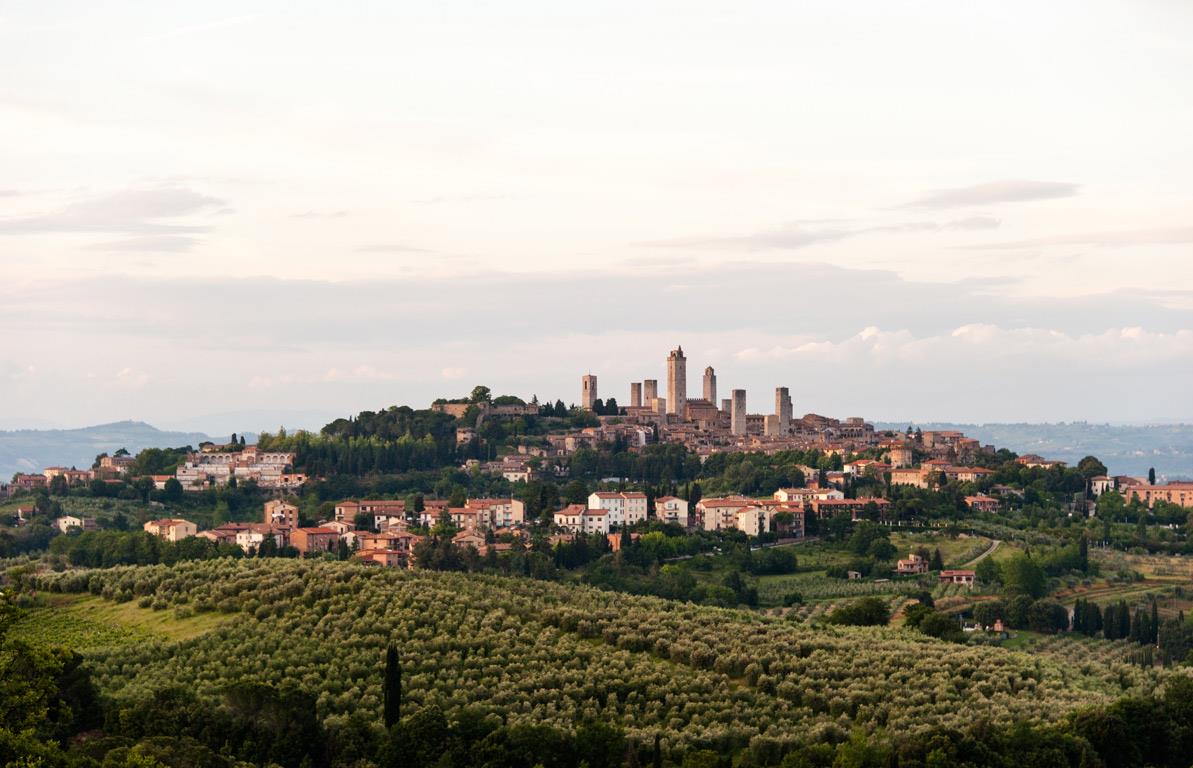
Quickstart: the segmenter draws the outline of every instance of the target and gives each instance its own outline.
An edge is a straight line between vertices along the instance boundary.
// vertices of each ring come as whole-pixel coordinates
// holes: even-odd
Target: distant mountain
[[[1032,453],[1073,463],[1088,455],[1097,456],[1114,474],[1145,475],[1153,466],[1160,478],[1172,480],[1193,478],[1193,424],[1112,425],[1083,422],[1033,424],[1025,423],[968,424],[912,422],[912,426],[924,429],[960,430],[986,444],[1009,449],[1021,454]],[[874,425],[880,429],[906,429],[909,422],[878,422]]]
[[[163,431],[143,422],[123,421],[113,423],[74,429],[30,430],[0,431],[0,478],[6,481],[16,472],[36,472],[48,466],[59,466],[90,468],[97,454],[125,448],[132,454],[149,447],[167,447],[196,446],[201,442],[211,440],[206,434],[195,432],[173,432]]]

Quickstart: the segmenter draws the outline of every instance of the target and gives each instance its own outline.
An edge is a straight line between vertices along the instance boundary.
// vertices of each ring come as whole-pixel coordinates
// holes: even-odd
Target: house
[[[584,520],[583,515],[587,508],[584,504],[570,504],[560,510],[555,512],[553,516],[553,521],[556,527],[564,528],[573,532],[583,532]]]
[[[1153,507],[1156,501],[1162,501],[1184,507],[1193,507],[1193,483],[1185,482],[1175,482],[1164,485],[1139,484],[1135,485],[1120,485],[1120,492],[1127,503],[1137,499],[1148,507]]]
[[[351,522],[332,520],[320,523],[320,527],[330,529],[335,531],[339,537],[343,537],[347,534],[355,531],[355,525]]]
[[[279,499],[274,499],[264,503],[263,523],[278,526],[287,526],[293,529],[298,526],[299,510],[297,506]]]
[[[764,533],[770,532],[771,528],[772,513],[770,509],[756,506],[738,509],[735,514],[734,525],[736,529],[745,533],[751,537],[757,537]]]
[[[909,553],[908,558],[897,560],[896,575],[905,576],[929,573],[929,561],[916,553]]]
[[[242,531],[251,529],[254,524],[244,523],[228,523],[209,530],[199,532],[195,535],[201,538],[205,538],[217,544],[237,544],[237,534]]]
[[[376,534],[368,533],[358,533],[354,539],[360,551],[375,549],[382,550],[394,550],[408,553],[412,553],[416,545],[425,540],[425,537],[405,532],[393,532]]]
[[[890,485],[908,486],[925,489],[929,487],[928,476],[926,472],[919,468],[898,468],[890,470]]]
[[[1115,487],[1114,482],[1110,477],[1103,475],[1099,475],[1090,478],[1089,482],[1091,494],[1096,498],[1109,491],[1114,490]]]
[[[161,519],[146,522],[143,526],[143,530],[152,535],[171,542],[176,542],[196,535],[197,527],[195,523],[182,519]]]
[[[974,511],[991,513],[998,512],[1000,505],[1000,501],[996,498],[980,494],[965,497],[965,502],[968,507]]]
[[[952,569],[954,570],[941,570],[939,578],[941,584],[950,584],[963,585],[967,587],[972,588],[975,582],[975,572],[972,570]]]
[[[977,482],[993,475],[993,470],[979,467],[950,466],[943,469],[947,479],[962,482]]]
[[[462,548],[471,547],[483,554],[487,552],[488,548],[488,543],[484,535],[474,530],[465,530],[455,535],[452,539],[452,543],[457,546]]]
[[[393,568],[404,569],[413,568],[414,559],[411,553],[397,550],[375,549],[359,550],[353,555],[355,559],[367,564]]]
[[[629,526],[646,520],[648,503],[646,494],[639,492],[595,492],[588,497],[588,508],[604,510],[608,513],[608,522],[610,526]]]
[[[1066,466],[1066,462],[1057,460],[1049,460],[1035,454],[1028,454],[1020,456],[1016,459],[1016,463],[1027,468],[1040,468],[1048,470],[1054,467],[1060,467],[1062,468]]]
[[[64,534],[74,530],[82,532],[94,531],[98,529],[95,518],[80,517],[67,515],[58,518],[54,521],[54,525]]]
[[[689,505],[686,500],[672,496],[663,496],[655,499],[655,518],[662,522],[678,524],[686,528],[690,525]]]
[[[486,511],[487,527],[499,529],[522,525],[525,521],[525,503],[521,500],[509,498],[482,498],[478,499],[467,499],[465,508]]]
[[[12,492],[28,491],[32,491],[45,488],[48,482],[44,474],[16,473],[10,485]]]
[[[392,517],[406,517],[406,500],[345,500],[336,504],[334,508],[334,519],[340,521],[355,522],[357,515],[370,515],[374,517],[373,527],[380,527],[380,521],[385,518]]]
[[[801,538],[805,537],[806,515],[806,509],[803,505],[795,504],[782,504],[772,508],[772,516],[771,520],[772,530],[785,538]],[[786,517],[791,516],[789,521]]]
[[[329,527],[308,527],[295,529],[291,536],[291,544],[303,555],[333,551],[337,548],[340,535],[336,529]]]
[[[267,539],[271,539],[279,549],[289,545],[291,528],[287,526],[276,526],[266,523],[251,524],[237,531],[235,537],[235,543],[246,552],[254,552],[259,550],[261,546]]]
[[[608,510],[588,508],[583,512],[582,517],[583,524],[582,528],[582,532],[588,534],[596,534],[607,535],[611,528],[611,514]]]
[[[872,498],[842,499],[813,499],[808,505],[818,519],[849,515],[852,520],[857,520],[862,518],[868,505],[874,504],[880,517],[885,517],[889,512],[891,505],[888,500],[874,497]]]
[[[739,496],[731,497],[711,498],[701,499],[696,505],[697,526],[707,531],[713,531],[725,529],[734,529],[737,525],[737,512],[755,506],[755,501]]]

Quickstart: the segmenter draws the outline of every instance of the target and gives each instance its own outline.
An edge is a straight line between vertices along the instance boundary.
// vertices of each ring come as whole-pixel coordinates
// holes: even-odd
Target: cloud
[[[142,389],[149,381],[149,375],[143,371],[129,367],[125,367],[116,373],[114,377],[114,381],[120,388],[133,390]]]
[[[111,232],[135,234],[190,234],[208,231],[208,227],[163,222],[162,219],[173,219],[217,209],[225,205],[223,201],[186,188],[177,186],[131,189],[72,203],[53,213],[21,218],[0,219],[0,234]]]
[[[120,240],[96,243],[84,247],[88,250],[130,252],[182,252],[190,250],[202,241],[197,237],[180,235],[151,235]]]
[[[740,236],[698,236],[649,241],[638,244],[653,247],[707,249],[741,248],[749,251],[772,250],[790,250],[862,236],[878,234],[899,234],[940,231],[942,226],[932,221],[915,221],[882,225],[843,227],[809,228],[805,222],[793,222],[771,230]]]
[[[325,382],[364,382],[391,381],[399,379],[399,374],[378,369],[371,365],[363,364],[349,370],[341,370],[334,367],[327,370],[322,377]]]
[[[21,191],[13,189],[0,189],[0,197],[12,197],[19,196],[23,193]]]
[[[302,212],[293,214],[292,213],[291,218],[300,219],[334,219],[343,218],[349,215],[349,211],[345,210],[341,210],[325,212],[312,210]]]
[[[463,367],[446,367],[441,369],[440,374],[441,378],[445,380],[459,380],[464,378],[468,373],[468,369]]]
[[[973,216],[948,222],[944,226],[946,229],[957,230],[969,230],[971,231],[997,229],[1002,225],[999,219],[987,216]]]
[[[1184,244],[1193,242],[1193,227],[1165,228],[1062,235],[980,245],[966,246],[970,248],[1013,249],[1046,247],[1044,246],[1086,245],[1106,247],[1123,247],[1139,245],[1161,245]]]
[[[154,35],[144,38],[147,41],[161,41],[237,27],[251,23],[260,18],[260,14],[248,14],[203,22],[179,27]]]
[[[1004,180],[970,186],[935,190],[901,207],[936,209],[976,206],[1070,197],[1076,195],[1080,186],[1072,183],[1019,180]]]
[[[356,248],[356,252],[369,253],[435,253],[431,250],[400,244],[374,244],[361,246]]]

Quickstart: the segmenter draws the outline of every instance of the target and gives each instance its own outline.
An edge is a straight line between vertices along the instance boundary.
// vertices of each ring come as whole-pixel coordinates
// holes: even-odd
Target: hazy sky
[[[681,342],[689,353],[692,391],[705,364],[717,366],[721,388],[747,387],[751,410],[764,411],[776,384],[790,386],[796,411],[897,420],[1140,420],[1193,415],[1193,4],[1183,0],[976,3],[940,2],[539,3],[75,2],[0,0],[0,428],[140,418],[162,426],[253,429],[464,393],[476,382],[516,394],[577,400],[581,373],[598,373],[601,395],[627,399],[630,379],[663,378],[666,350]]]

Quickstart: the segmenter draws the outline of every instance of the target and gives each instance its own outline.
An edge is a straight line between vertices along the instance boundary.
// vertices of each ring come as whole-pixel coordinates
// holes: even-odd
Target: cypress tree
[[[1114,604],[1108,604],[1103,613],[1103,627],[1104,639],[1111,640],[1117,639],[1117,634],[1118,624],[1116,608]]]
[[[1157,602],[1153,597],[1151,605],[1151,613],[1149,639],[1150,644],[1156,644],[1158,640],[1158,630],[1159,624]]]
[[[401,714],[401,698],[402,694],[401,681],[401,669],[397,651],[395,647],[389,646],[386,653],[386,663],[383,687],[384,707],[384,722],[386,729],[390,728],[399,722]]]
[[[652,764],[653,768],[662,768],[661,734],[655,733],[652,760]]]
[[[1119,625],[1118,634],[1118,638],[1126,638],[1130,637],[1131,627],[1131,617],[1129,608],[1125,600],[1119,600],[1117,613]]]

